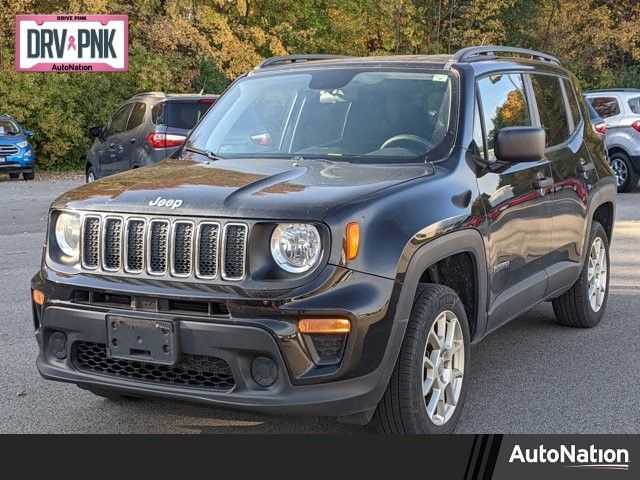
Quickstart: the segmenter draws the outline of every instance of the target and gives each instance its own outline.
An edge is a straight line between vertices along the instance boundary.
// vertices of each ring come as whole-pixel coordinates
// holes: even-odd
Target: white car
[[[607,130],[605,143],[609,156],[610,164],[615,173],[619,192],[629,192],[636,188],[640,175],[640,89],[620,88],[594,91],[587,92],[585,96],[600,116],[606,123]]]

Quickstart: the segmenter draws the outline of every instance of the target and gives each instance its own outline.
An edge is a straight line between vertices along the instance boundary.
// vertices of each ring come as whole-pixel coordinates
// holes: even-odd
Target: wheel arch
[[[484,242],[481,233],[474,229],[464,229],[441,236],[425,244],[414,253],[410,261],[404,277],[403,285],[398,304],[397,319],[409,319],[418,286],[421,282],[436,283],[448,286],[454,290],[463,301],[472,333],[472,340],[480,338],[486,329],[487,317],[487,267]],[[472,287],[466,289],[468,280],[472,280]],[[454,272],[458,278],[453,277]]]

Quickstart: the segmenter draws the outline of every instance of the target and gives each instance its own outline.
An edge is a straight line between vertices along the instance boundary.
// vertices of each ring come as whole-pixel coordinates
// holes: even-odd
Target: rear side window
[[[155,105],[152,107],[152,122],[157,125],[163,123],[164,113],[164,103],[160,103]]]
[[[590,98],[589,100],[592,105],[598,113],[603,119],[617,115],[619,115],[621,111],[618,101],[615,97],[596,97],[594,98]]]
[[[558,77],[547,75],[531,75],[533,89],[536,99],[541,125],[546,132],[546,147],[554,146],[562,143],[568,139],[570,133],[564,99]]]
[[[575,92],[569,80],[563,79],[564,86],[568,101],[569,105],[570,112],[573,120],[574,128],[574,132],[580,123],[582,117],[578,106],[577,99]]]
[[[500,74],[481,78],[478,82],[478,89],[486,135],[486,148],[489,162],[495,160],[494,143],[496,134],[501,128],[516,126],[532,126],[530,112],[524,90],[522,74]]]
[[[134,106],[128,122],[127,130],[131,130],[140,126],[144,121],[146,110],[146,104],[138,102]]]
[[[628,104],[631,110],[634,114],[640,114],[640,97],[635,97],[628,100]]]
[[[164,121],[168,127],[177,128],[188,130],[192,129],[203,116],[211,106],[211,103],[204,103],[197,101],[192,102],[168,102],[165,104]]]

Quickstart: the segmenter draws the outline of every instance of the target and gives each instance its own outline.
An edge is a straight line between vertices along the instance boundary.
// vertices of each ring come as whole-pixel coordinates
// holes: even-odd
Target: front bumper
[[[326,288],[315,289],[302,300],[292,296],[274,304],[272,299],[267,303],[235,294],[222,299],[229,306],[229,316],[184,315],[177,313],[153,311],[137,307],[144,304],[135,300],[140,294],[153,294],[155,298],[184,296],[184,290],[174,292],[168,289],[159,295],[140,285],[118,285],[118,292],[130,294],[135,308],[81,304],[74,301],[78,291],[86,290],[88,282],[92,291],[105,292],[114,287],[112,281],[81,276],[59,282],[62,278],[47,269],[33,277],[32,287],[45,292],[45,306],[33,305],[35,327],[40,349],[36,367],[44,378],[73,383],[86,387],[99,387],[133,395],[156,396],[271,413],[323,416],[344,416],[371,410],[378,404],[394,367],[407,320],[396,319],[392,301],[401,286],[393,281],[331,267],[333,271],[316,280]],[[159,320],[174,320],[179,327],[180,350],[185,355],[203,356],[221,359],[228,364],[235,384],[231,388],[222,390],[148,381],[92,371],[79,365],[76,346],[82,344],[107,345],[106,318],[110,313]],[[296,327],[298,317],[337,313],[348,316],[352,324],[341,361],[333,365],[316,365]],[[252,373],[252,361],[257,357],[267,357],[274,362],[278,373],[276,382],[268,388],[257,384]],[[65,356],[48,348],[53,334],[66,334]],[[221,300],[223,292],[210,292],[206,298]]]
[[[12,155],[0,157],[0,173],[8,173],[31,172],[35,166],[36,159],[34,149],[30,146],[23,148],[19,148],[18,153]]]

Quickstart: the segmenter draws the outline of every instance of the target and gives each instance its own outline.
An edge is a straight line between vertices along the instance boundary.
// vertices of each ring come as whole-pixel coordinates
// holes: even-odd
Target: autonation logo
[[[606,449],[598,448],[594,445],[590,445],[589,448],[578,448],[574,445],[566,446],[562,445],[558,448],[547,448],[543,445],[540,445],[536,448],[526,448],[523,450],[520,445],[515,444],[508,463],[556,463],[567,464],[562,466],[570,468],[602,469],[609,470],[629,470],[629,451],[626,449]]]

